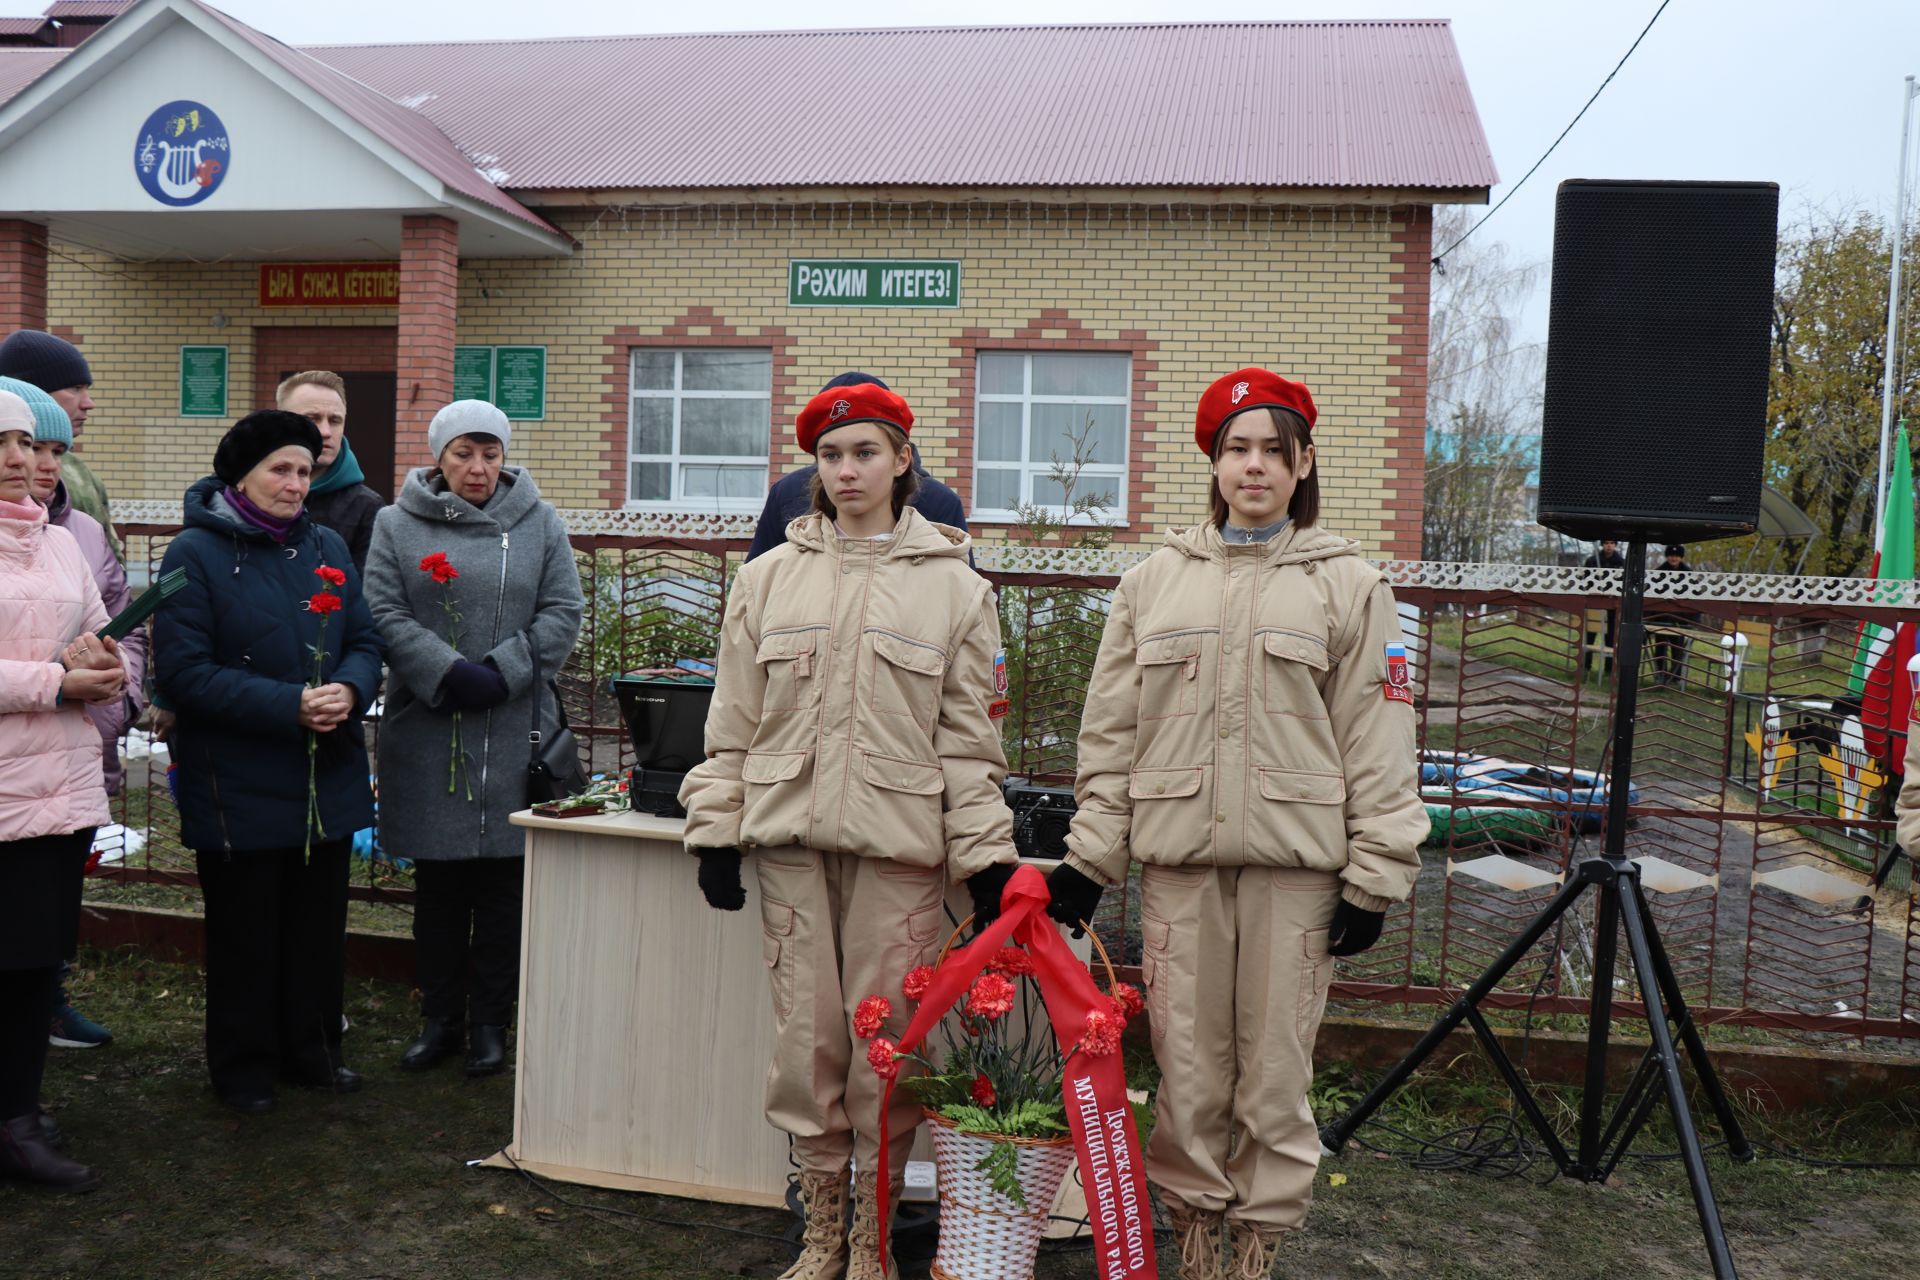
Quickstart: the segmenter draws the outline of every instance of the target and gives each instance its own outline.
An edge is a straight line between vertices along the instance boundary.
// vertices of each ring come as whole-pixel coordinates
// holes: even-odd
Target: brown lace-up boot
[[[879,1221],[877,1197],[877,1171],[863,1171],[856,1174],[854,1218],[848,1241],[850,1253],[846,1274],[847,1280],[900,1280],[897,1264],[890,1247],[884,1274],[879,1266],[878,1245],[883,1229],[890,1235],[893,1217],[897,1210],[903,1187],[902,1179],[891,1179],[888,1206],[888,1220],[884,1225]]]
[[[780,1280],[843,1280],[847,1274],[848,1250],[844,1228],[848,1181],[848,1172],[844,1168],[834,1172],[802,1172],[799,1176],[799,1189],[805,1220],[802,1252],[789,1269],[781,1274]]]
[[[1179,1260],[1178,1280],[1224,1280],[1221,1265],[1221,1230],[1223,1215],[1218,1212],[1204,1210],[1162,1192],[1162,1202],[1167,1214]]]
[[[1286,1231],[1236,1221],[1228,1223],[1229,1251],[1231,1258],[1228,1280],[1268,1280],[1276,1263]]]

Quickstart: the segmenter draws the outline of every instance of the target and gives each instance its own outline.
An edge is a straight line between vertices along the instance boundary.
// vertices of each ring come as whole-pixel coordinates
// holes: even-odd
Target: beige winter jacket
[[[1108,617],[1082,721],[1076,799],[1067,862],[1110,886],[1124,877],[1130,859],[1160,865],[1293,866],[1339,872],[1348,902],[1378,912],[1411,893],[1428,824],[1417,788],[1414,711],[1410,703],[1385,697],[1386,646],[1401,640],[1394,599],[1381,574],[1360,557],[1358,544],[1314,528],[1286,528],[1266,544],[1229,545],[1211,523],[1168,534],[1166,546],[1122,576]]]
[[[1898,846],[1912,855],[1920,857],[1920,724],[1915,724],[1909,732],[1904,762],[1904,782],[1896,800],[1897,831],[1896,836]]]
[[[946,869],[956,882],[991,864],[1016,861],[1009,811],[1000,790],[1006,767],[997,724],[990,716],[1000,636],[990,585],[968,566],[968,535],[928,521],[909,506],[886,541],[843,540],[825,517],[812,513],[790,523],[786,544],[742,567],[731,590],[718,660],[717,684],[706,726],[706,761],[691,771],[681,790],[687,848],[803,846]]]

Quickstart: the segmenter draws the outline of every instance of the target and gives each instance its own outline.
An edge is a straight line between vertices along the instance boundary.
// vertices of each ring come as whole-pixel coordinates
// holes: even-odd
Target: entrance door
[[[347,439],[365,477],[364,482],[390,503],[394,500],[394,484],[397,376],[394,372],[357,372],[337,370],[346,385],[347,419]],[[297,370],[286,370],[279,375],[282,380]]]

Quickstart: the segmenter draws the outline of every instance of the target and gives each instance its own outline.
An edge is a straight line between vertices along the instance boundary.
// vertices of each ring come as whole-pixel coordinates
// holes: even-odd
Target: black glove
[[[741,875],[742,853],[738,848],[708,848],[696,850],[699,859],[698,884],[709,906],[717,910],[738,911],[744,907],[746,898]]]
[[[990,864],[964,881],[972,897],[974,912],[973,928],[976,935],[1000,917],[1002,893],[1015,868],[1015,863]]]
[[[1353,956],[1366,950],[1377,942],[1381,934],[1385,917],[1384,913],[1359,908],[1343,898],[1338,904],[1329,928],[1329,953],[1334,956]]]
[[[443,678],[439,691],[443,705],[448,710],[463,711],[467,710],[484,711],[503,704],[510,696],[506,679],[497,669],[487,663],[475,663],[463,659],[455,662]]]
[[[1091,920],[1104,892],[1104,886],[1062,862],[1048,875],[1048,886],[1051,898],[1047,911],[1050,917],[1062,924],[1070,926],[1073,938],[1085,936],[1080,922]]]

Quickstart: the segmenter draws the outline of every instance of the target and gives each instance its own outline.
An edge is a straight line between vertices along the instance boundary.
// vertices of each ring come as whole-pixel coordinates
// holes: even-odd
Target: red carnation
[[[1113,1006],[1125,1020],[1130,1020],[1138,1016],[1144,1010],[1144,1000],[1140,991],[1130,984],[1123,982],[1115,982],[1111,992]]]
[[[326,591],[321,591],[311,596],[309,602],[309,610],[314,613],[322,615],[328,615],[341,609],[343,604],[341,597]]]
[[[1012,983],[1006,977],[988,971],[980,975],[966,997],[965,1011],[971,1016],[993,1020],[1005,1015],[1013,1006],[1016,992]]]
[[[934,971],[930,965],[920,965],[910,970],[903,980],[902,989],[904,996],[911,1001],[918,1002],[924,995],[932,980]]]
[[[337,587],[345,586],[346,576],[343,570],[325,565],[321,565],[315,569],[314,573],[330,586]]]
[[[867,1052],[867,1060],[869,1065],[876,1074],[883,1079],[893,1079],[899,1074],[899,1065],[895,1057],[896,1049],[894,1042],[883,1037],[872,1041]]]
[[[458,572],[449,562],[445,552],[435,552],[422,558],[419,566],[421,570],[427,572],[435,583],[445,584],[460,576]]]
[[[1010,976],[1030,976],[1035,973],[1035,966],[1031,956],[1020,947],[1009,945],[999,950],[989,959],[987,967],[990,971]]]
[[[983,1107],[991,1107],[995,1105],[997,1097],[992,1081],[984,1074],[977,1074],[970,1088],[970,1095],[975,1102]]]
[[[1123,1026],[1122,1020],[1113,1013],[1097,1010],[1088,1015],[1086,1028],[1076,1048],[1092,1056],[1104,1056],[1112,1054],[1119,1048]]]
[[[852,1024],[855,1035],[862,1039],[869,1039],[878,1032],[892,1012],[890,1003],[883,996],[871,995],[860,1001],[853,1016]]]

